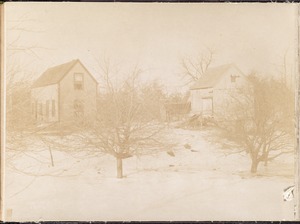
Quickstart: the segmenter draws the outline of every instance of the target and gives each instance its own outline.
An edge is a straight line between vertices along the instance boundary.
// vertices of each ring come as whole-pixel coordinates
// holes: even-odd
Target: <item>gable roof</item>
[[[83,65],[80,61],[81,60],[78,59],[56,66],[49,68],[36,80],[32,86],[32,88],[41,87],[58,83],[62,80],[65,76],[75,65],[75,64],[80,63],[84,68],[91,76],[95,81],[96,82],[97,82],[95,79]]]
[[[235,68],[237,70],[241,73],[241,71],[233,64],[225,64],[227,65],[222,65],[217,67],[209,68],[202,77],[193,84],[190,89],[193,90],[198,89],[211,88],[215,86],[226,72],[231,68]]]

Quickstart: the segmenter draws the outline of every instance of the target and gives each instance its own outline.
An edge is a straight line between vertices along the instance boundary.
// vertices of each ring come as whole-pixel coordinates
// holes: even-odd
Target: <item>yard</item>
[[[30,153],[25,153],[28,149],[23,149],[22,154],[13,160],[13,166],[7,165],[6,173],[5,206],[8,213],[8,219],[15,221],[74,220],[100,220],[104,221],[119,220],[174,220],[294,220],[293,206],[295,201],[283,201],[282,193],[285,188],[294,184],[294,158],[292,154],[279,157],[267,166],[260,165],[257,175],[251,175],[249,171],[250,165],[249,156],[244,153],[233,153],[239,151],[227,142],[216,141],[214,128],[208,128],[201,130],[188,130],[170,127],[167,135],[178,145],[172,149],[176,156],[170,156],[165,152],[139,157],[132,157],[124,160],[124,178],[116,179],[116,162],[114,157],[107,155],[95,157],[83,152],[73,153],[52,150],[54,165],[53,167],[47,150],[40,152],[38,143],[30,146]],[[12,152],[8,151],[6,156],[11,156]]]

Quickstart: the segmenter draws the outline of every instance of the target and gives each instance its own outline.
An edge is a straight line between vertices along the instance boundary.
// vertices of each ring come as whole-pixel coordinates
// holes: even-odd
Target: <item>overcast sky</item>
[[[296,13],[297,9],[295,4],[265,4],[261,3],[251,4],[206,4],[194,3],[190,4],[152,3],[9,3],[5,2],[6,43],[13,43],[18,46],[35,46],[35,55],[22,52],[9,59],[7,63],[19,63],[24,65],[24,71],[33,70],[37,76],[49,67],[67,62],[73,59],[80,59],[98,80],[99,76],[94,58],[108,58],[120,66],[125,71],[138,64],[144,71],[143,80],[159,79],[172,90],[181,88],[182,82],[178,74],[182,71],[180,67],[180,57],[194,57],[204,52],[207,47],[215,50],[215,58],[212,66],[230,63],[234,63],[246,74],[254,70],[263,74],[272,75],[277,74],[283,63],[283,57],[287,52],[287,65],[289,74],[292,75],[295,70],[295,60],[297,45]],[[23,29],[10,29],[16,26]]]

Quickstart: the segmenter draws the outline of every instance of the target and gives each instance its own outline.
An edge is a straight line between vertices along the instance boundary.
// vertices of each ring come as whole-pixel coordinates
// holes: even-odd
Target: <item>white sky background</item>
[[[188,4],[154,3],[49,3],[5,3],[6,43],[15,40],[20,32],[11,30],[12,26],[16,25],[16,20],[22,20],[20,27],[24,28],[15,44],[22,46],[38,46],[35,50],[37,56],[30,54],[20,53],[7,60],[7,64],[14,63],[19,63],[24,66],[24,73],[30,71],[34,72],[36,78],[49,67],[64,63],[79,58],[98,80],[100,78],[95,61],[95,57],[102,58],[106,57],[120,66],[125,72],[137,65],[145,71],[142,78],[146,80],[158,79],[171,90],[180,90],[183,83],[180,77],[180,58],[187,56],[192,57],[199,55],[207,48],[213,48],[215,52],[215,59],[212,66],[230,63],[234,63],[246,74],[254,70],[262,74],[277,75],[282,68],[284,55],[287,51],[287,62],[288,74],[291,78],[296,72],[297,26],[297,11],[296,4],[265,4],[261,3],[249,4],[208,4],[192,3]]]

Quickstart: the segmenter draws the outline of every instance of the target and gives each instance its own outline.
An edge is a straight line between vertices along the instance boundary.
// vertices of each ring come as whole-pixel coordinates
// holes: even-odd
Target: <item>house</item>
[[[72,122],[78,120],[91,121],[95,119],[96,115],[96,100],[98,83],[92,75],[81,62],[77,59],[48,69],[35,81],[31,89],[31,98],[32,114],[35,120],[38,124],[42,124],[54,122]]]
[[[244,85],[246,80],[246,76],[240,71],[240,69],[233,64],[224,65],[208,69],[202,77],[193,84],[190,88],[191,114],[200,114],[204,116],[213,116],[217,111],[224,110],[224,105],[226,105],[226,101],[232,92],[240,88]]]

